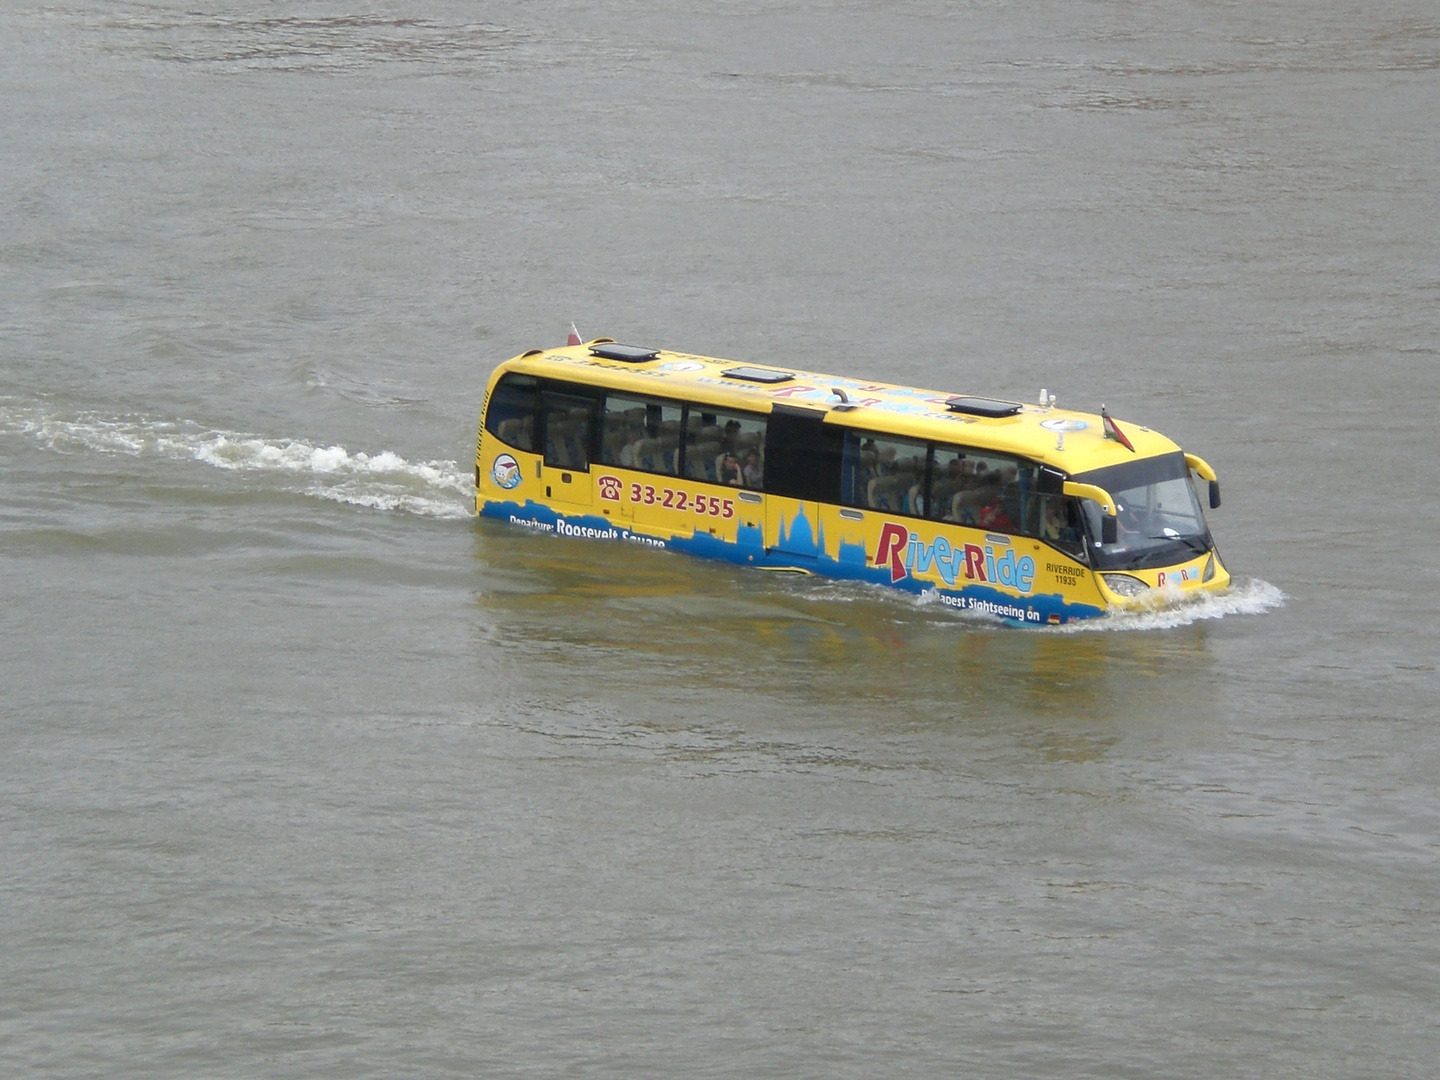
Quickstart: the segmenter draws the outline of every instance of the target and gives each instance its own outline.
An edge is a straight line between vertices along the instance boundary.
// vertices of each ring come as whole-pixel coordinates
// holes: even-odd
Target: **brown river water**
[[[0,1073],[54,1077],[1426,1077],[1440,1052],[1440,573],[1435,556],[1440,336],[1440,16],[1432,3],[992,2],[486,3],[17,3],[0,7]],[[491,367],[526,348],[562,344],[572,319],[587,336],[1021,400],[1039,393],[1160,429],[1220,471],[1226,500],[1209,518],[1235,587],[1199,604],[1055,631],[1007,628],[888,590],[752,572],[632,547],[537,535],[471,517],[476,412]]]

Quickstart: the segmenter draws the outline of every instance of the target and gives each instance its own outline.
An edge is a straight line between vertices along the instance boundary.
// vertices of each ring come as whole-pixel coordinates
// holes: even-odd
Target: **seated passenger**
[[[763,468],[758,451],[752,449],[747,453],[745,464],[742,471],[745,486],[757,489],[763,487]]]
[[[731,419],[725,424],[722,439],[723,449],[728,452],[733,452],[736,448],[741,429],[741,423],[737,420]]]
[[[1116,519],[1117,541],[1121,547],[1129,548],[1146,539],[1151,530],[1145,527],[1140,508],[1116,502]]]
[[[1007,532],[1014,531],[1014,524],[1007,511],[1001,495],[997,492],[981,510],[979,517],[979,525],[984,528]]]
[[[717,483],[732,486],[744,486],[743,472],[736,456],[728,452],[723,455],[716,479]]]
[[[1073,540],[1073,531],[1068,526],[1058,502],[1053,498],[1047,498],[1043,509],[1040,533],[1043,538],[1050,540]]]

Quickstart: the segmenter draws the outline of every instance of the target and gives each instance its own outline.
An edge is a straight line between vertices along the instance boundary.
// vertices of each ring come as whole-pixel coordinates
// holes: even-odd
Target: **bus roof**
[[[507,370],[642,395],[683,400],[767,414],[777,405],[827,412],[826,421],[847,427],[1011,453],[1044,463],[1071,475],[1177,451],[1179,447],[1167,437],[1130,422],[1122,422],[1134,452],[1105,435],[1102,415],[987,398],[963,398],[935,391],[769,365],[753,365],[682,352],[621,346],[604,337],[581,345],[530,351],[499,366],[490,385]]]

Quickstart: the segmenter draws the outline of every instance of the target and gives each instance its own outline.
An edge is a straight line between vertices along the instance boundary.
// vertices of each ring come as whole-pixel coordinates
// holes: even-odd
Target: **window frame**
[[[602,388],[599,404],[600,423],[596,432],[600,447],[591,460],[596,464],[698,483],[749,490],[764,490],[763,486],[757,487],[747,483],[740,485],[725,485],[716,480],[698,478],[689,474],[691,446],[690,416],[712,414],[725,419],[749,420],[759,426],[762,436],[761,456],[763,469],[770,418],[767,414],[683,399],[672,398],[613,388]],[[605,435],[605,421],[609,413],[609,403],[613,397],[647,407],[678,408],[680,412],[678,444],[674,471],[650,468],[640,464],[627,465],[618,460],[606,460]]]
[[[682,421],[682,451],[680,465],[682,477],[698,483],[705,483],[720,487],[742,490],[764,491],[770,438],[771,415],[723,406],[717,406],[688,400]],[[713,480],[696,478],[689,475],[690,429],[690,417],[692,410],[697,411],[701,417],[712,415],[718,420],[748,421],[758,425],[760,430],[760,443],[761,483],[755,486],[744,480],[743,473],[744,462],[740,461],[742,481],[740,485],[726,484],[717,477]],[[714,425],[723,429],[723,424]]]
[[[1044,537],[1044,499],[1066,499],[1061,490],[1066,474],[1036,460],[1010,452],[954,442],[923,438],[866,428],[846,427],[842,468],[841,506],[963,528],[981,529],[1006,535],[1039,540],[1076,557],[1084,558],[1083,519],[1066,511],[1066,528],[1077,529],[1081,537],[1071,542]],[[1006,506],[1006,517],[1011,519],[1011,528],[999,528],[976,521],[966,522],[948,518],[948,509],[936,505],[935,494],[942,470],[939,459],[942,454],[952,454],[961,459],[985,460],[1002,471],[1015,468],[1015,479],[1001,484],[1000,495],[1013,483],[1019,500],[1018,521],[1012,518]],[[925,513],[880,508],[870,504],[868,490],[860,490],[856,478],[842,474],[860,470],[865,442],[872,440],[883,445],[899,445],[923,450],[924,460],[920,496]],[[946,496],[946,502],[953,500],[954,491]]]
[[[645,406],[647,413],[652,406],[663,410],[669,406],[679,410],[679,437],[677,445],[683,446],[687,402],[680,400],[609,388],[602,388],[598,411],[600,422],[596,435],[599,441],[599,451],[594,460],[607,467],[625,469],[653,475],[681,478],[683,465],[683,453],[677,455],[675,471],[647,468],[639,464],[626,465],[619,461],[605,461],[605,424],[608,414],[608,406],[612,397],[619,398]],[[664,424],[663,419],[657,422]]]
[[[506,371],[492,389],[485,404],[484,432],[504,445],[525,453],[535,453],[536,435],[539,428],[540,400],[545,381],[539,377],[521,372]],[[521,418],[523,414],[511,414],[498,418],[495,412],[496,396],[510,391],[522,382],[527,382],[530,399],[530,446],[524,446],[508,441],[498,430],[501,424],[509,420]]]
[[[555,383],[543,379],[537,399],[537,414],[538,450],[532,452],[539,453],[546,467],[572,472],[588,473],[595,460],[596,420],[598,398],[592,393],[577,393],[571,387],[575,384]],[[549,428],[551,411],[546,399],[568,399],[575,402],[583,402],[588,410],[587,423],[587,437],[584,443],[585,465],[579,466],[552,461],[550,456],[551,442]]]

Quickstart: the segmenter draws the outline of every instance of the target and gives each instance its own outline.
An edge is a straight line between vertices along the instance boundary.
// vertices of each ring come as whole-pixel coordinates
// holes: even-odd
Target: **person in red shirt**
[[[1010,532],[1014,530],[1014,525],[1005,508],[1001,496],[997,494],[981,509],[980,522],[981,527],[999,531]]]

